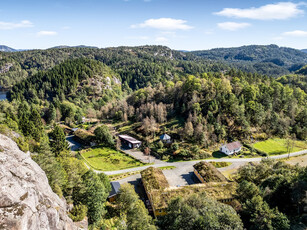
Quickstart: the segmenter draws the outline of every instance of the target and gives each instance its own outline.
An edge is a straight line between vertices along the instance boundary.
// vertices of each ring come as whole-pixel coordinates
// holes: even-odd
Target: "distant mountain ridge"
[[[89,46],[83,45],[73,46],[63,45],[59,45],[61,46],[57,46],[49,48],[47,49],[55,49],[70,48],[93,48],[98,49],[98,47],[94,46]]]
[[[0,45],[0,51],[3,52],[15,52],[18,51],[10,47],[4,45]]]
[[[257,73],[273,77],[278,77],[292,73],[300,69],[307,64],[307,54],[300,50],[272,45],[254,45],[231,48],[220,48],[208,50],[186,52],[174,50],[164,46],[126,46],[103,48],[82,45],[73,47],[62,45],[51,48],[40,50],[31,50],[15,52],[5,52],[1,53],[2,59],[2,66],[9,65],[14,65],[11,69],[11,74],[15,77],[0,76],[0,81],[4,82],[4,87],[10,87],[27,76],[20,75],[21,69],[31,73],[32,70],[47,70],[68,59],[85,58],[97,60],[109,66],[114,69],[121,75],[122,81],[126,81],[131,89],[142,88],[146,86],[149,81],[154,86],[163,80],[171,80],[175,75],[194,74],[213,71],[226,71],[232,68],[251,73]]]
[[[93,48],[98,49],[98,47],[92,46],[81,45],[75,46],[59,45],[61,46],[50,47],[52,48],[46,48],[49,49],[54,49],[71,48]],[[0,45],[0,52],[13,52],[24,51],[28,49],[18,49],[18,50],[7,46],[5,45]]]
[[[252,72],[256,72],[273,76],[278,76],[286,74],[295,71],[299,69],[303,66],[307,64],[307,53],[296,49],[284,47],[280,47],[276,45],[251,45],[247,46],[244,46],[232,48],[219,48],[208,50],[192,51],[191,53],[195,55],[200,58],[225,62],[231,65],[244,71]]]
[[[307,53],[307,49],[303,49],[300,51]]]

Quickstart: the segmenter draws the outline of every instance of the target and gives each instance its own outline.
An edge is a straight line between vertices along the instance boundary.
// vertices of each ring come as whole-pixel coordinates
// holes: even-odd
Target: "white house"
[[[238,141],[236,142],[234,142],[222,145],[220,149],[220,152],[222,152],[227,155],[231,155],[240,151],[241,151],[242,146],[240,142]]]

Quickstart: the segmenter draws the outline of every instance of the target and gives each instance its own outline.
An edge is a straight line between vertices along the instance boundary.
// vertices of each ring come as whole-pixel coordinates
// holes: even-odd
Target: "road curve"
[[[107,175],[112,175],[131,172],[136,171],[140,171],[145,169],[149,167],[157,167],[174,166],[178,168],[182,167],[191,166],[198,162],[203,161],[209,162],[213,161],[218,162],[242,163],[242,165],[248,162],[259,162],[263,159],[269,158],[270,159],[277,159],[288,158],[289,154],[281,154],[283,155],[278,155],[267,157],[247,158],[230,158],[212,159],[196,160],[192,161],[172,162],[165,162],[161,163],[161,161],[152,165],[143,166],[139,167],[120,170],[112,171],[105,171],[93,170],[97,173],[104,173]],[[302,151],[290,153],[290,156],[290,157],[297,156],[305,154],[307,154],[307,150],[302,150]]]

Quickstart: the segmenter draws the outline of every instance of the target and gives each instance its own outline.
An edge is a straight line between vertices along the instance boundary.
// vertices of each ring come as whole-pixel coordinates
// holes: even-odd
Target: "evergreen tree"
[[[67,150],[69,146],[65,138],[65,136],[64,132],[62,128],[56,125],[53,130],[50,134],[50,139],[51,137],[50,144],[51,148],[55,155],[55,156],[59,156],[62,151]]]

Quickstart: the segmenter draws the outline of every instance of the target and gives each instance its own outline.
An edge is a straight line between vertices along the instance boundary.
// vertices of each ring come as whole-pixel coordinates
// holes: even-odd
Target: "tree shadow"
[[[270,152],[269,155],[275,155],[286,154],[287,152],[286,151],[278,150],[276,151]]]
[[[212,153],[212,156],[215,158],[222,158],[227,156],[227,155],[219,151],[216,151]]]

